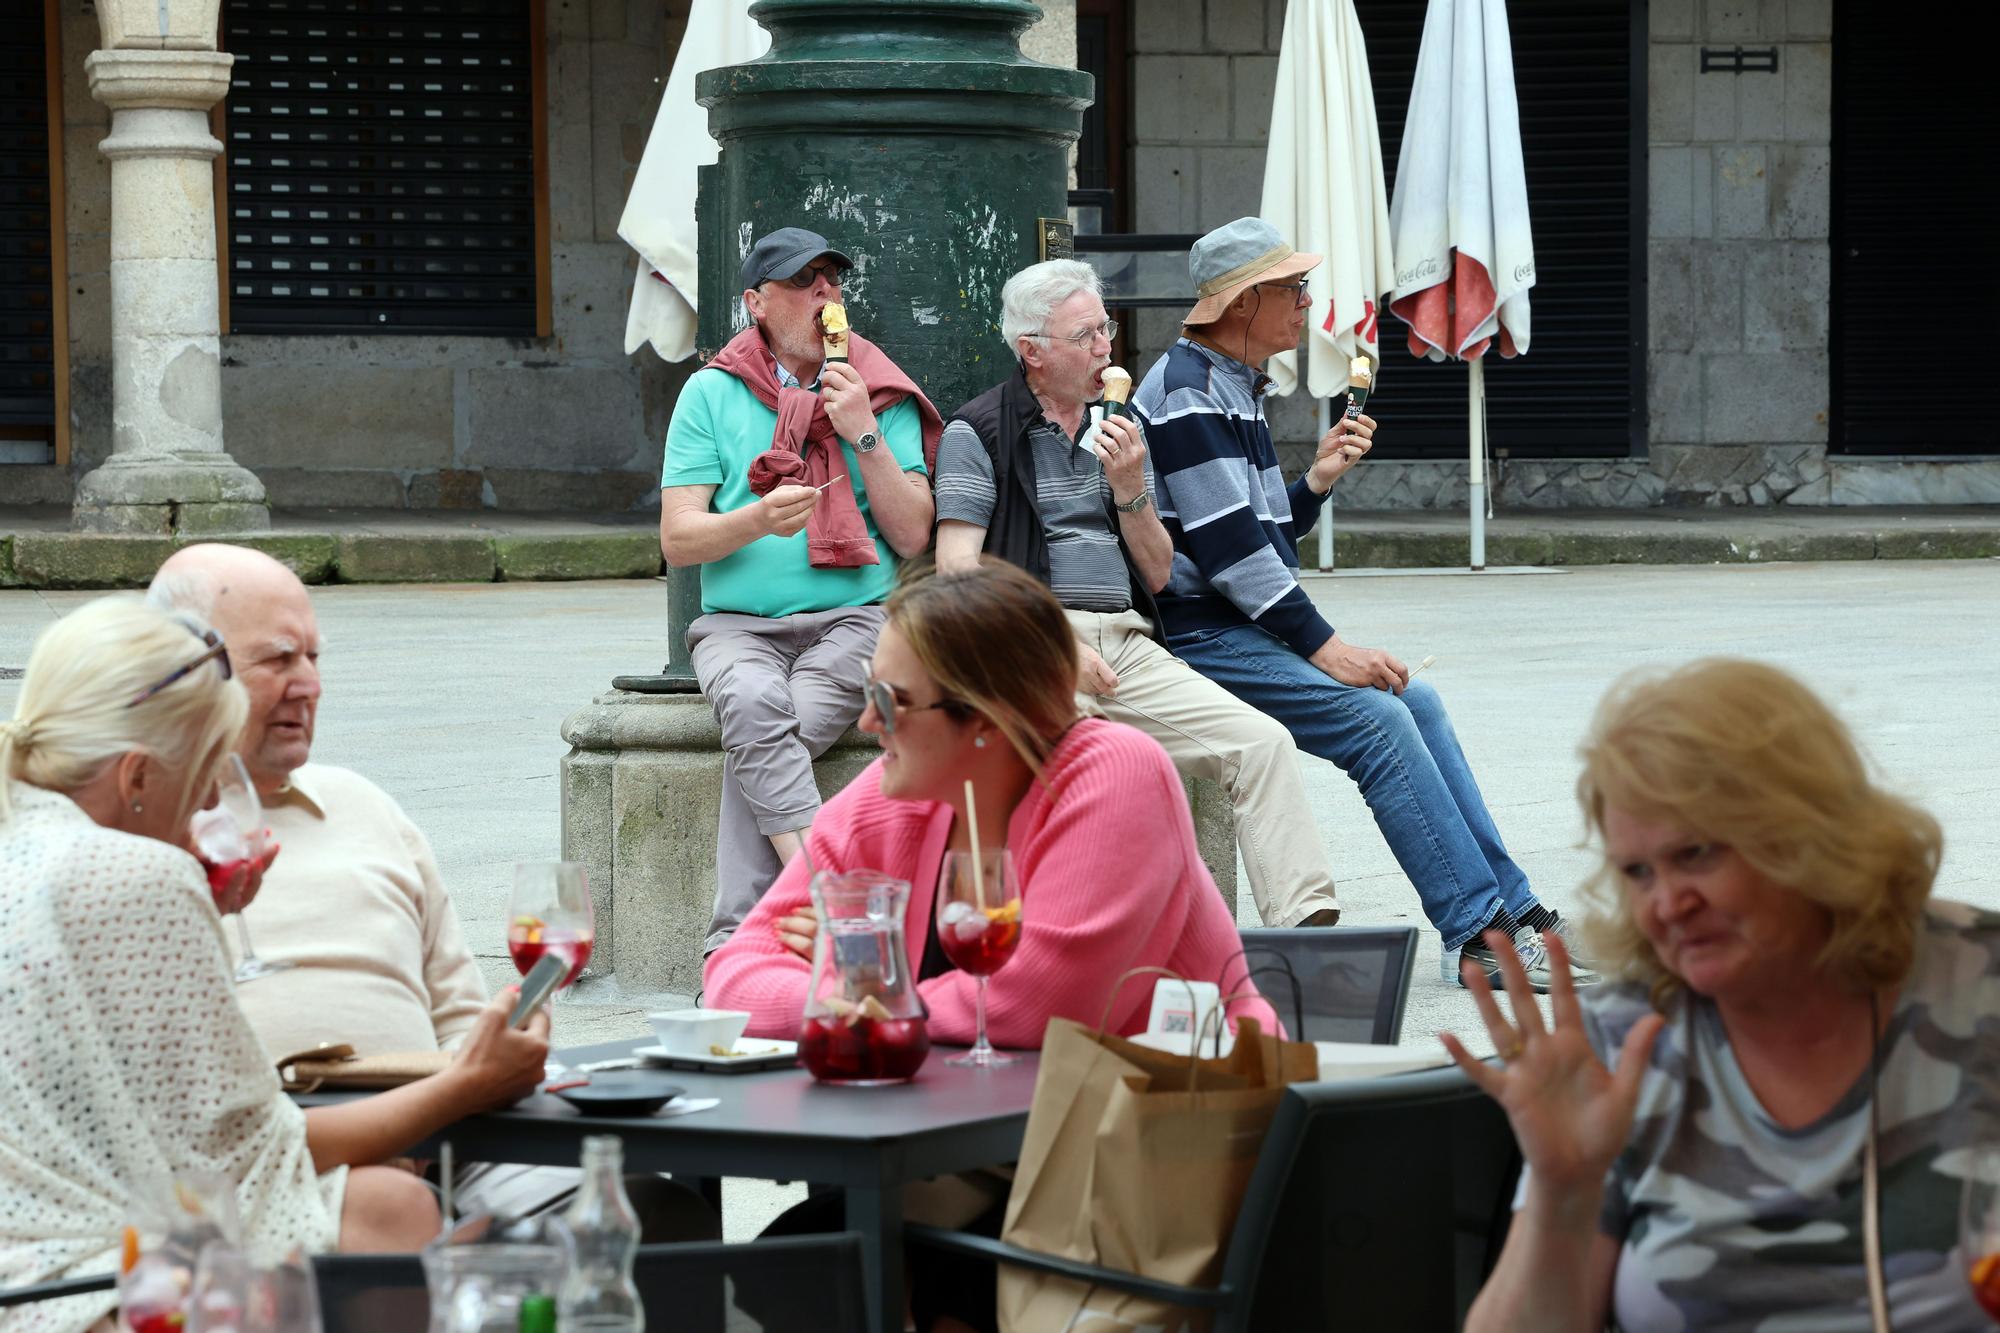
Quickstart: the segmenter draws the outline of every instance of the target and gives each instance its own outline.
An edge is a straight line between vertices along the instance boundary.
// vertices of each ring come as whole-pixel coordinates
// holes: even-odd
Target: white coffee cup
[[[708,1056],[717,1048],[725,1051],[732,1050],[746,1028],[751,1015],[745,1011],[699,1008],[691,1008],[648,1014],[648,1021],[664,1050],[673,1056]]]

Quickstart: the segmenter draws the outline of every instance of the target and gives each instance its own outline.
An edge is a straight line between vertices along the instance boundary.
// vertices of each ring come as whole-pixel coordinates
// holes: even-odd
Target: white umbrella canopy
[[[1381,151],[1364,40],[1352,0],[1292,0],[1287,11],[1277,74],[1260,214],[1298,249],[1326,256],[1320,268],[1309,276],[1315,303],[1307,324],[1307,389],[1314,397],[1329,398],[1348,389],[1350,360],[1359,354],[1378,360],[1378,313],[1396,278]],[[1267,367],[1277,394],[1290,394],[1300,382],[1296,352],[1275,356]]]
[[[693,354],[696,339],[698,278],[696,231],[697,170],[719,158],[719,147],[707,131],[707,113],[695,102],[695,79],[698,72],[753,60],[770,48],[770,33],[748,16],[750,0],[695,0],[618,230],[619,234],[641,257],[626,329],[625,351],[630,354],[649,341],[664,361],[677,362]]]
[[[1429,0],[1390,210],[1397,278],[1390,308],[1408,325],[1411,354],[1435,360],[1454,358],[1468,361],[1470,567],[1484,569],[1486,512],[1484,355],[1497,340],[1503,358],[1524,354],[1531,343],[1529,290],[1535,283],[1535,267],[1505,0]]]
[[[1430,0],[1405,127],[1390,215],[1396,256],[1393,311],[1410,326],[1410,352],[1435,360],[1480,358],[1497,336],[1503,358],[1526,353],[1530,340],[1529,290],[1536,280],[1505,0]]]

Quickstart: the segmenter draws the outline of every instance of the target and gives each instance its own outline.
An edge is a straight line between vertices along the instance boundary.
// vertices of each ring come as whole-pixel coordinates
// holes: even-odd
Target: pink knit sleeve
[[[791,1040],[798,1036],[810,978],[810,962],[782,945],[774,930],[777,919],[810,905],[810,869],[806,855],[792,859],[743,923],[705,962],[703,1003],[709,1007],[749,1011],[751,1017],[745,1032],[756,1037]],[[832,803],[823,808],[807,835],[812,863],[826,870],[848,869],[845,810]]]
[[[1106,725],[1081,744],[1086,747],[1052,776],[1042,819],[1012,851],[1023,886],[1023,934],[1015,954],[988,982],[988,1031],[995,1045],[1038,1049],[1051,1016],[1097,1024],[1119,976],[1130,967],[1167,963],[1189,918],[1189,883],[1209,883],[1207,875],[1189,876],[1195,841],[1185,794],[1163,749],[1134,730]],[[933,1040],[969,1044],[974,1038],[975,979],[956,970],[922,984]],[[1137,977],[1119,990],[1105,1027],[1122,1033],[1138,1027],[1150,1001],[1151,985]]]

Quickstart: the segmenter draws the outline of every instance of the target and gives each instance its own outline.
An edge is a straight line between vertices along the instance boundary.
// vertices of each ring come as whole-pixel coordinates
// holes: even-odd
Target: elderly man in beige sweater
[[[363,1054],[456,1048],[484,1005],[484,985],[427,840],[386,792],[351,770],[309,762],[320,694],[318,625],[307,590],[290,569],[261,552],[220,543],[184,547],[162,564],[148,593],[156,603],[202,614],[225,638],[234,673],[249,693],[252,708],[239,749],[255,783],[280,853],[244,916],[261,958],[296,965],[238,990],[238,999],[273,1057],[305,1050],[325,1040],[347,1043]]]
[[[236,997],[268,1052],[277,1058],[327,1042],[349,1043],[360,1055],[456,1049],[485,1005],[483,982],[425,836],[386,792],[350,769],[309,762],[321,689],[318,622],[305,587],[289,568],[261,552],[222,543],[183,547],[160,567],[147,594],[157,605],[198,613],[224,637],[233,672],[250,694],[250,715],[238,748],[257,788],[278,852],[245,916],[260,959],[296,965],[236,990]],[[462,1176],[459,1202],[469,1210],[515,1215],[547,1208],[573,1191],[578,1173],[567,1169],[481,1166]],[[694,1193],[657,1179],[627,1178],[649,1240],[719,1239],[719,1221]]]

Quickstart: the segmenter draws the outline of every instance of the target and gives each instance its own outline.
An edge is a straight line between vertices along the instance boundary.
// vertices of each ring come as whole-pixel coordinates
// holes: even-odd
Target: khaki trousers
[[[1078,696],[1081,708],[1139,729],[1161,744],[1182,774],[1217,781],[1230,794],[1238,843],[1259,917],[1265,925],[1292,926],[1316,910],[1337,907],[1334,884],[1305,793],[1291,734],[1282,724],[1243,702],[1190,667],[1150,637],[1150,623],[1138,612],[1104,613],[1068,610],[1067,616],[1079,640],[1099,653],[1120,681],[1113,696]]]

